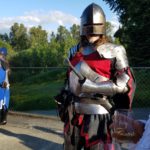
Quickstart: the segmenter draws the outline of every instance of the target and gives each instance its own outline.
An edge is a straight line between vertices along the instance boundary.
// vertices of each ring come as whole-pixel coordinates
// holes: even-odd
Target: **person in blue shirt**
[[[3,125],[7,123],[7,117],[9,105],[10,96],[9,83],[8,75],[10,70],[9,68],[9,64],[7,60],[6,59],[7,53],[7,49],[5,47],[1,47],[0,50],[0,125]]]

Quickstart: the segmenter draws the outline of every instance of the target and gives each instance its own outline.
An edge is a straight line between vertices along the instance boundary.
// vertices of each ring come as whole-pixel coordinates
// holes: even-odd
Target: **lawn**
[[[61,71],[56,70],[54,71],[43,72],[24,79],[24,80],[11,83],[11,90],[10,109],[13,110],[47,110],[56,108],[56,105],[53,98],[59,91],[63,85],[64,81],[64,71],[61,70]]]

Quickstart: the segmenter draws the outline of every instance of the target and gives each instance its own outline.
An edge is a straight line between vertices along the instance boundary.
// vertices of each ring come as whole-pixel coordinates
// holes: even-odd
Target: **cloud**
[[[22,15],[20,16],[6,17],[0,18],[0,33],[9,33],[10,29],[10,28],[15,22],[19,23],[23,23],[27,29],[32,28],[30,27],[41,25],[43,29],[47,30],[47,32],[51,33],[53,30],[55,33],[59,25],[62,25],[68,28],[74,24],[79,24],[80,22],[80,18],[78,18],[70,14],[65,13],[57,10],[51,11],[36,10],[34,11],[26,12]],[[113,18],[109,20],[108,20],[113,26],[112,36],[118,29],[120,25],[121,26],[116,15],[115,15],[111,17]]]
[[[67,14],[63,12],[54,10],[55,11],[51,11],[45,12],[47,11],[40,11],[42,10],[38,11],[25,12],[25,14],[21,16],[7,17],[0,18],[0,33],[2,33],[9,32],[10,28],[15,22],[19,23],[23,23],[25,26],[25,27],[29,28],[33,26],[36,26],[41,25],[43,28],[46,27],[46,29],[51,30],[56,30],[59,25],[68,26],[72,26],[74,24],[79,24],[79,18],[76,17],[70,14]]]

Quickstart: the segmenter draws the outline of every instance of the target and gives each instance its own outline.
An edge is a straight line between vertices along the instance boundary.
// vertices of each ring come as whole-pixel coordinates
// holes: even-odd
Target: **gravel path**
[[[8,122],[7,125],[1,125],[0,128],[0,150],[62,150],[63,138],[63,132],[62,134],[63,125],[57,117],[45,117],[22,115],[16,114],[18,115],[13,114],[9,114],[8,118]]]

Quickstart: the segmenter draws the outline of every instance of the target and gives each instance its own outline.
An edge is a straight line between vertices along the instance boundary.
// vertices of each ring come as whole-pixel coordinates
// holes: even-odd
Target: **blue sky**
[[[117,15],[113,13],[114,12],[110,10],[108,3],[107,5],[103,0],[52,0],[2,0],[0,6],[0,33],[10,32],[9,31],[10,27],[14,24],[14,22],[22,23],[28,28],[35,26],[41,25],[43,29],[45,29],[49,32],[53,31],[55,32],[60,24],[67,27],[68,28],[74,24],[74,23],[79,24],[80,22],[80,17],[83,11],[86,7],[88,5],[94,2],[95,3],[100,5],[103,9],[106,15],[106,19],[113,24],[115,30],[118,28],[119,24],[117,19]]]

